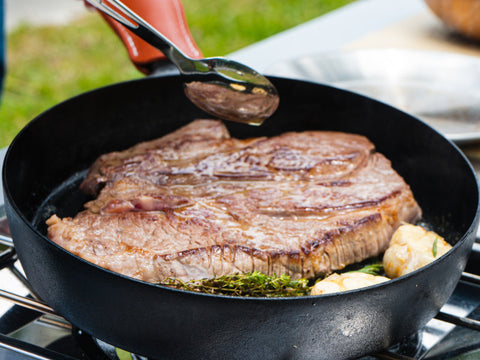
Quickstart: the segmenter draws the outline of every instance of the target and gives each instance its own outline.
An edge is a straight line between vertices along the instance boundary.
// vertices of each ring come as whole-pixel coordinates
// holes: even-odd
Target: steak
[[[197,120],[159,139],[139,144],[127,150],[103,155],[93,164],[81,186],[82,190],[96,197],[84,205],[85,209],[74,217],[60,218],[55,214],[47,220],[49,238],[69,251],[97,265],[128,276],[150,282],[159,282],[169,277],[185,280],[216,277],[227,274],[257,271],[267,274],[286,274],[294,278],[313,278],[339,270],[350,264],[377,256],[385,251],[396,228],[403,222],[414,222],[420,219],[421,211],[408,185],[392,168],[390,161],[375,150],[374,145],[363,136],[338,132],[320,131],[291,132],[276,136],[234,140],[219,120]]]

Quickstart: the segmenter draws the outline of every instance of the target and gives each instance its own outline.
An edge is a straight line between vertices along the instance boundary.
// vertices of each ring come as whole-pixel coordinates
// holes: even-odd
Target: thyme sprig
[[[255,271],[250,273],[226,275],[217,278],[186,281],[186,282],[173,278],[166,278],[161,284],[184,290],[213,294],[253,297],[285,297],[309,295],[311,288],[307,279],[293,280],[287,275],[276,276],[278,275],[269,276]]]
[[[184,281],[174,278],[168,278],[162,281],[160,285],[169,286],[178,289],[211,294],[252,297],[289,297],[310,295],[311,287],[308,279],[291,280],[290,276],[284,274],[280,276],[275,275],[271,276],[256,271],[248,273],[239,273],[228,275],[224,275],[217,278]],[[374,275],[381,275],[384,271],[382,263],[372,263],[350,272],[362,272]]]
[[[438,241],[438,237],[436,237],[433,243],[432,250],[432,254],[435,259],[437,256],[437,251]]]
[[[377,276],[379,275],[383,275],[384,271],[384,267],[382,263],[379,262],[379,263],[370,264],[365,266],[361,268],[356,270],[350,271],[348,272],[360,272],[369,274]]]

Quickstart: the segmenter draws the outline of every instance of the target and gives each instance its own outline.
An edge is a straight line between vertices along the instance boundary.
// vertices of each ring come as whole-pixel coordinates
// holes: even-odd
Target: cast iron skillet
[[[409,183],[425,214],[425,220],[454,245],[453,250],[425,268],[393,281],[365,289],[330,295],[293,298],[260,299],[204,295],[174,290],[125,277],[91,264],[65,251],[46,238],[44,221],[54,212],[62,216],[73,216],[87,198],[76,189],[86,170],[100,154],[129,147],[135,143],[164,135],[197,118],[207,117],[184,97],[180,78],[174,76],[143,79],[114,85],[83,94],[58,105],[40,115],[24,128],[9,147],[4,164],[3,179],[8,221],[20,260],[35,291],[56,311],[84,331],[123,349],[155,358],[173,359],[334,359],[353,358],[385,348],[419,329],[436,314],[452,293],[466,263],[478,226],[478,188],[473,170],[461,152],[449,141],[421,121],[382,103],[353,93],[313,83],[272,77],[281,97],[280,109],[261,127],[226,123],[233,136],[241,138],[264,135],[273,135],[293,130],[339,130],[366,135],[392,162],[394,167]]]

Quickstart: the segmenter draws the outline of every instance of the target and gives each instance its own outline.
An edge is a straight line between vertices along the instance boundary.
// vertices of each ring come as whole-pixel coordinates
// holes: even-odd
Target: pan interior
[[[53,213],[63,216],[73,216],[88,199],[77,189],[88,168],[99,155],[111,151],[122,150],[139,142],[162,136],[195,119],[209,117],[188,102],[183,94],[182,85],[177,77],[143,79],[99,89],[69,100],[49,110],[32,121],[15,140],[6,158],[4,172],[7,194],[19,210],[36,229],[45,234],[45,220]],[[385,104],[345,91],[313,83],[277,78],[271,78],[281,91],[281,103],[278,111],[259,128],[243,124],[226,123],[233,137],[243,138],[274,135],[289,131],[320,130],[335,130],[363,134],[375,144],[378,151],[384,154],[411,187],[424,212],[425,220],[453,243],[460,239],[472,223],[477,206],[477,184],[471,168],[457,148],[426,124]]]

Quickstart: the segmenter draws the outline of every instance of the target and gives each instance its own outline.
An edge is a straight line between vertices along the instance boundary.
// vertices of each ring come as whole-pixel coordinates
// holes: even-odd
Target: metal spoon
[[[197,106],[207,112],[222,119],[246,123],[254,125],[259,125],[274,113],[279,103],[279,97],[276,89],[268,79],[252,69],[240,63],[223,58],[192,59],[179,50],[173,43],[119,0],[108,0],[108,6],[106,0],[86,0],[93,6],[121,23],[138,36],[161,51],[178,69],[184,81],[186,96]]]

